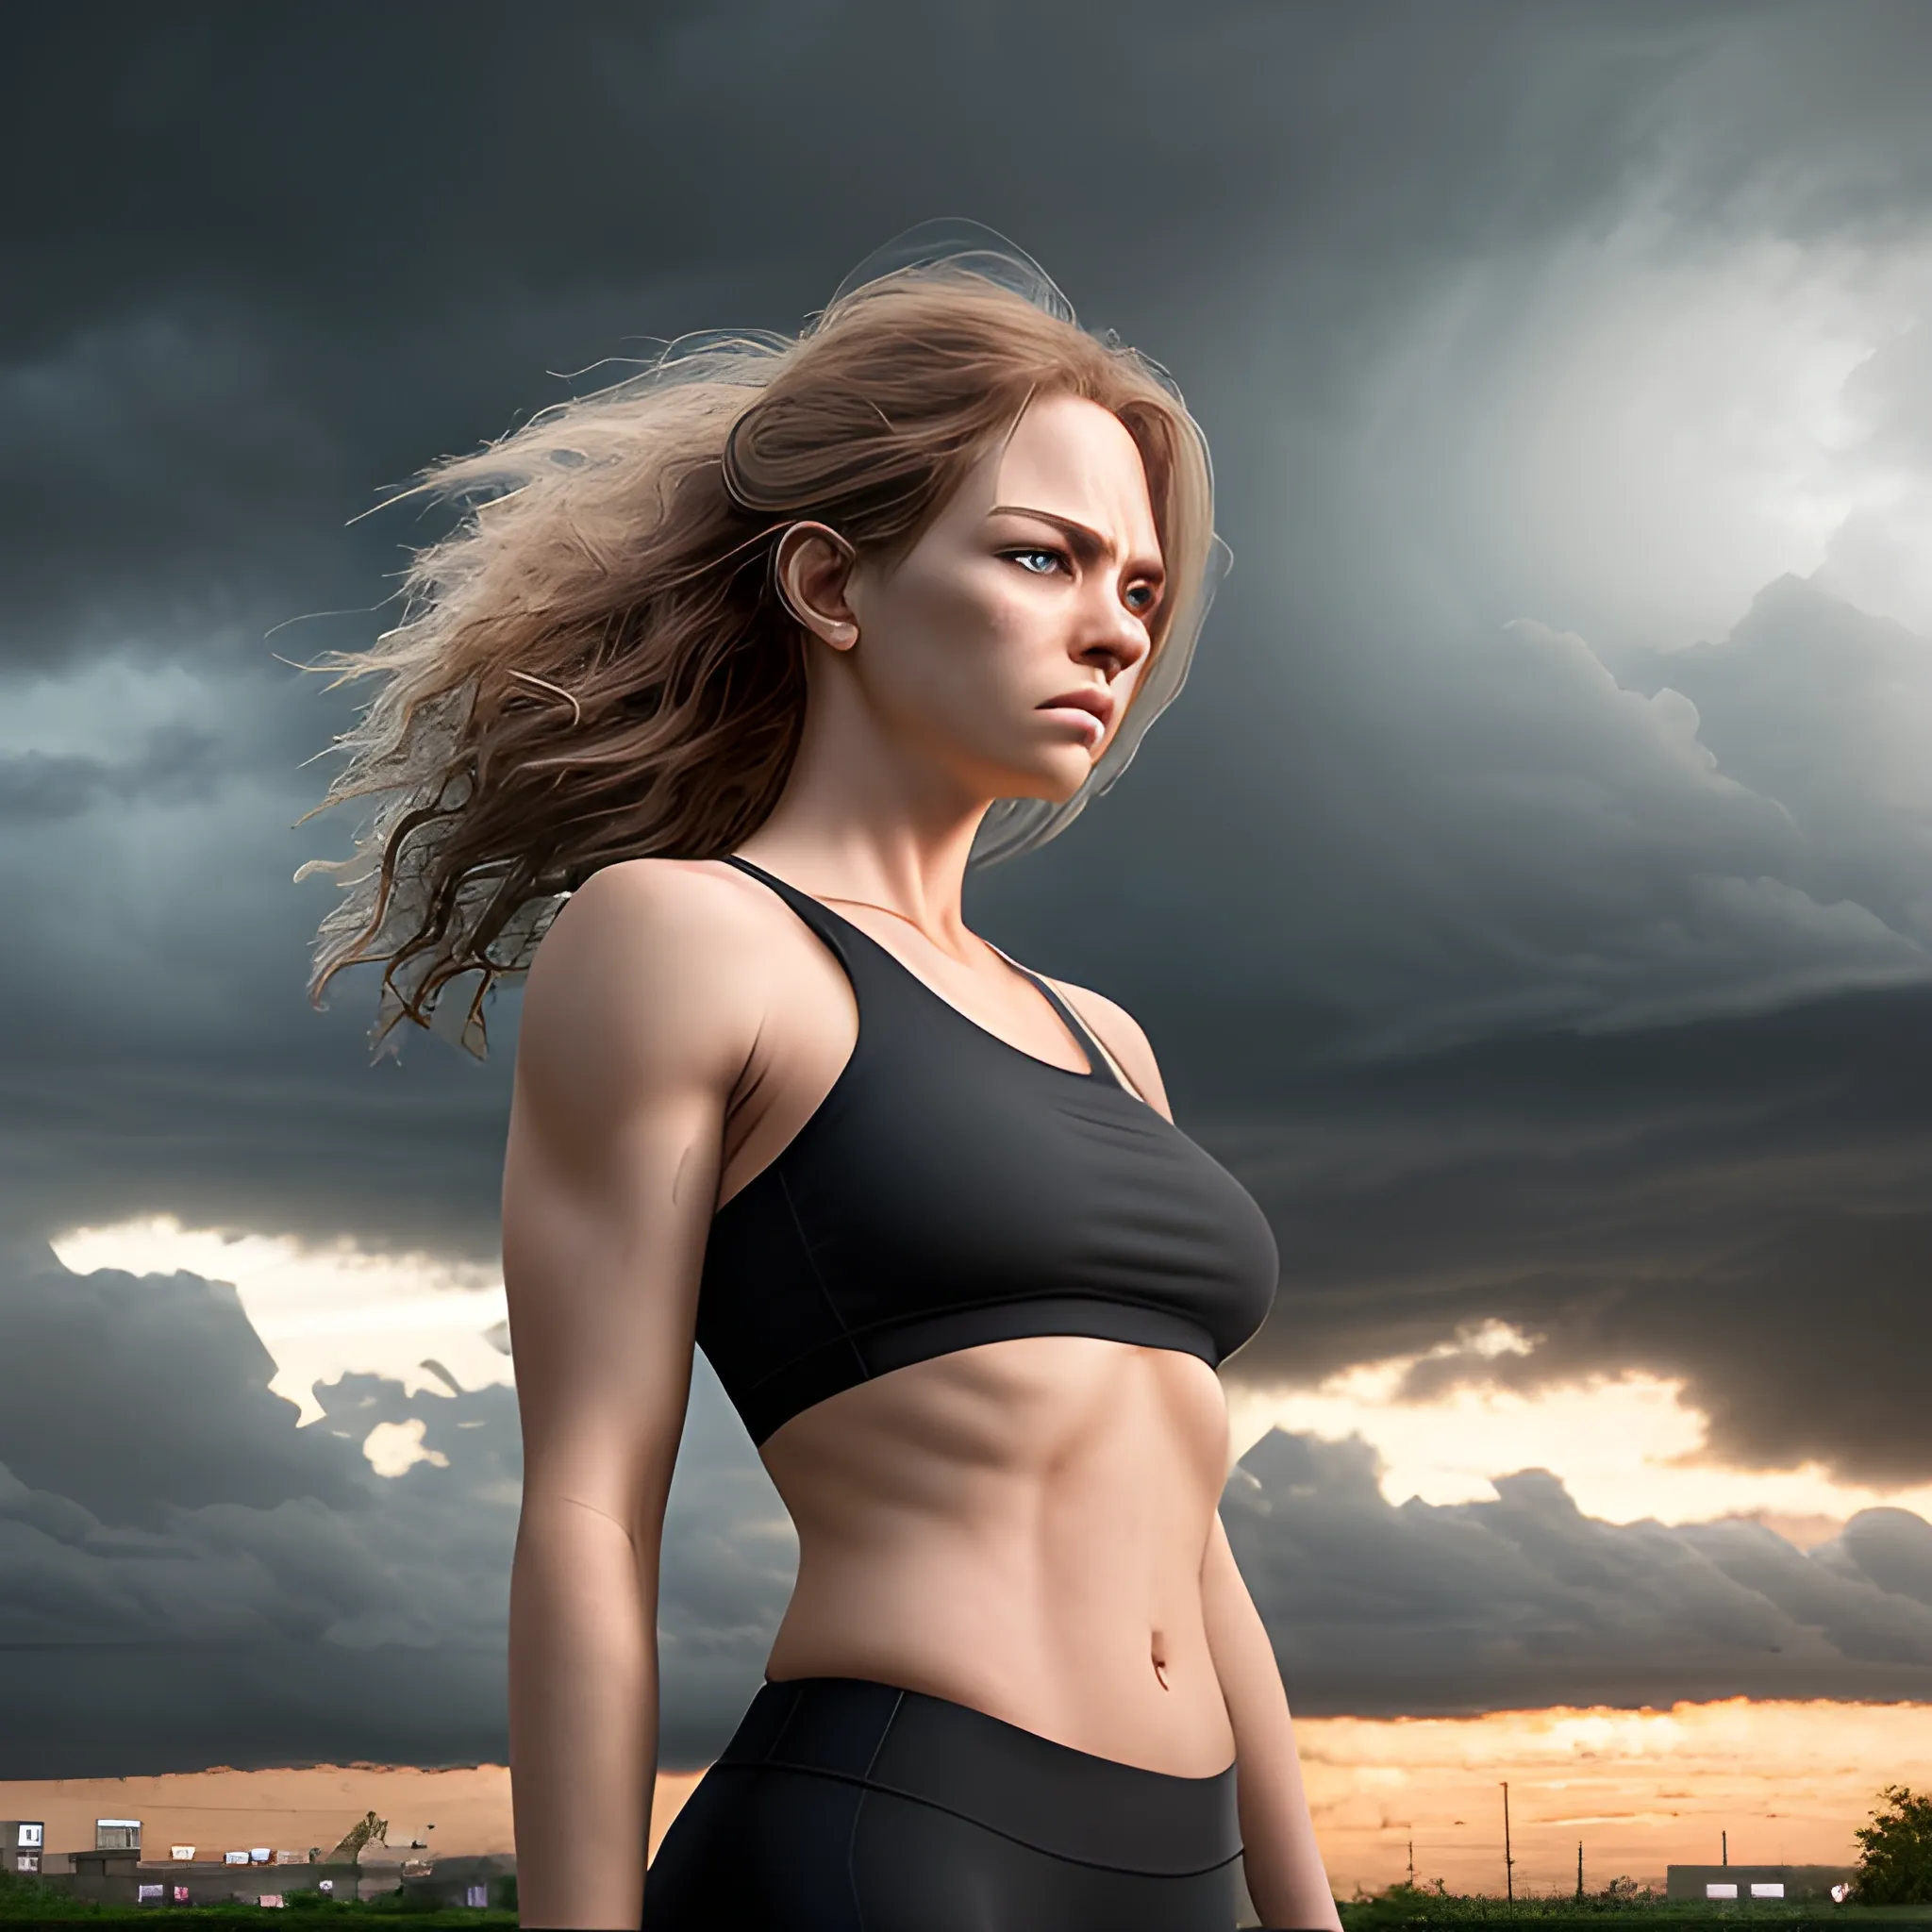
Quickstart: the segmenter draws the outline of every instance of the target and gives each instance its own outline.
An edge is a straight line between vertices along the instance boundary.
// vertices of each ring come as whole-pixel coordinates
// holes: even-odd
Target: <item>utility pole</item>
[[[1407,1885],[1410,1890],[1414,1890],[1415,1880],[1415,1872],[1413,1857],[1413,1842],[1412,1838],[1407,1841]]]
[[[1580,1905],[1584,1896],[1584,1863],[1583,1843],[1579,1840],[1577,1851],[1576,1900]]]
[[[1506,1889],[1507,1899],[1513,1903],[1513,1859],[1511,1848],[1508,1792],[1508,1784],[1505,1780],[1502,1784],[1505,1833]]]
[[[1721,1832],[1721,1865],[1727,1868],[1728,1863],[1727,1849],[1727,1829]]]

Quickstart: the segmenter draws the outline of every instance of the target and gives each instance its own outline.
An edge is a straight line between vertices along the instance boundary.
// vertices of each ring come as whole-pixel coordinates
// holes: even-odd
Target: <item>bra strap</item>
[[[724,862],[756,879],[776,894],[832,952],[858,992],[853,955],[842,941],[840,927],[855,932],[896,969],[897,974],[914,981],[929,997],[940,998],[901,961],[859,927],[853,926],[819,900],[737,855],[724,855]],[[1142,1099],[1121,1076],[1106,1048],[1070,1005],[1041,977],[993,946],[1003,959],[1036,987],[1088,1057],[1091,1075]],[[988,1030],[969,1020],[979,1031]]]
[[[1088,1056],[1091,1073],[1122,1091],[1142,1098],[1121,1075],[1110,1054],[1087,1024],[1045,979],[995,947],[1000,957],[1036,987]]]
[[[722,861],[754,879],[774,893],[829,950],[858,991],[853,959],[840,929],[848,924],[815,898],[738,855],[725,855]]]

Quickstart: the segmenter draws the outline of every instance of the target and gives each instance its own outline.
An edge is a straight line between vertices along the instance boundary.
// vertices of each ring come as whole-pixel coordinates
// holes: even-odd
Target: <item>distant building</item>
[[[92,1849],[75,1849],[59,1861],[61,1871],[74,1876],[80,1895],[119,1900],[133,1883],[136,1867],[142,1862],[140,1819],[102,1818],[95,1820],[95,1843]],[[43,1872],[53,1876],[49,1863],[43,1863]]]
[[[339,1901],[367,1900],[403,1887],[417,1903],[477,1908],[514,1901],[514,1855],[493,1855],[429,1859],[377,1846],[379,1857],[361,1865],[346,1860],[299,1861],[285,1850],[252,1858],[249,1851],[198,1859],[143,1859],[138,1845],[101,1845],[66,1854],[45,1854],[42,1821],[0,1821],[0,1869],[44,1879],[72,1897],[104,1906],[253,1904],[311,1890]],[[116,1832],[140,1831],[137,1821],[101,1821]]]
[[[44,1854],[44,1823],[41,1821],[0,1821],[0,1873],[38,1876],[42,1874]]]
[[[130,1878],[141,1862],[141,1855],[137,1848],[98,1848],[93,1850],[77,1850],[69,1856],[69,1869],[77,1879]]]
[[[1830,1897],[1834,1886],[1848,1884],[1855,1874],[1851,1867],[1810,1865],[1672,1865],[1668,1866],[1666,1894],[1669,1901],[1740,1903]]]
[[[438,1858],[424,1876],[408,1875],[403,1881],[403,1890],[425,1905],[475,1909],[514,1906],[515,1855],[458,1855]]]
[[[92,1851],[74,1854],[74,1874],[52,1881],[74,1896],[109,1907],[156,1903],[188,1906],[258,1902],[262,1898],[312,1890],[341,1901],[358,1897],[358,1873],[352,1864],[257,1863],[243,1855],[239,1867],[223,1859],[147,1861],[132,1851]]]

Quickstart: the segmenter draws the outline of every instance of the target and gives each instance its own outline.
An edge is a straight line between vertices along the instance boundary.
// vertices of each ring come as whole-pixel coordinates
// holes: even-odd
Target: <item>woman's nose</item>
[[[1081,659],[1100,666],[1110,680],[1134,668],[1146,657],[1151,647],[1145,622],[1124,605],[1110,587],[1094,599],[1095,607],[1082,625]]]

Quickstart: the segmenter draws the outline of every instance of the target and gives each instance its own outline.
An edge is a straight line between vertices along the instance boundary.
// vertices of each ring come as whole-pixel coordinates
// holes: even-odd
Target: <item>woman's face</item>
[[[1058,395],[1029,405],[1008,440],[986,454],[911,550],[893,565],[856,564],[844,589],[858,638],[846,661],[879,723],[980,796],[1067,799],[1077,791],[1123,719],[1150,653],[1150,633],[1164,592],[1164,573],[1143,465],[1130,434],[1111,412],[1084,399]]]

